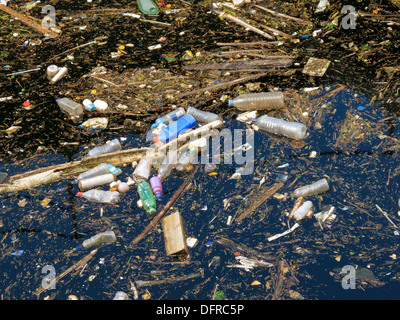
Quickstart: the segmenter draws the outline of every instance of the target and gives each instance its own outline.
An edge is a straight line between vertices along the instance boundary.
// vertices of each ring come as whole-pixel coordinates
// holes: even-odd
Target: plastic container
[[[254,123],[261,129],[274,134],[280,135],[298,140],[305,139],[307,131],[307,127],[303,124],[298,122],[291,122],[276,118],[264,115],[251,121]]]
[[[78,186],[81,192],[82,191],[86,191],[97,187],[100,186],[108,184],[114,181],[115,180],[115,176],[111,173],[101,175],[92,177],[80,180],[79,179]]]
[[[68,98],[64,97],[65,98],[57,98],[56,101],[62,112],[66,114],[71,118],[79,118],[83,113],[83,106],[80,104]]]
[[[48,80],[51,80],[58,72],[60,68],[56,65],[49,65],[47,68],[46,72]]]
[[[152,128],[156,128],[157,126],[161,124],[168,125],[177,120],[185,115],[185,109],[181,107],[177,109],[157,119],[153,125],[152,124]]]
[[[122,148],[119,139],[116,138],[105,144],[101,146],[96,147],[89,151],[87,155],[89,157],[93,157],[98,156],[109,153],[121,150]]]
[[[196,122],[196,120],[190,115],[184,115],[184,116],[169,125],[161,130],[160,135],[155,137],[153,141],[156,143],[159,141],[165,143],[173,139],[179,135],[181,133],[186,130],[195,126]]]
[[[162,195],[163,191],[161,178],[159,176],[155,176],[150,179],[150,184],[153,192],[158,200],[162,200]]]
[[[78,176],[76,180],[80,180],[89,178],[109,173],[111,173],[117,176],[121,173],[121,170],[112,165],[104,163],[101,164],[87,171],[82,173]]]
[[[105,232],[99,233],[95,235],[90,238],[83,241],[82,246],[85,249],[100,245],[113,243],[117,241],[115,233],[112,231],[107,231]]]
[[[107,128],[108,124],[108,118],[102,117],[95,117],[97,118],[92,118],[87,120],[82,123],[79,127],[90,129],[103,129]]]
[[[120,193],[117,191],[107,191],[99,189],[93,189],[83,192],[79,192],[78,191],[77,196],[81,196],[88,200],[104,203],[116,203],[119,201]]]
[[[127,294],[124,292],[120,291],[116,293],[113,299],[114,300],[129,300],[129,298]]]
[[[302,187],[300,187],[294,190],[292,194],[292,197],[304,197],[325,192],[329,190],[329,185],[328,180],[324,178],[312,184],[306,185]]]
[[[219,116],[216,114],[210,112],[199,110],[193,107],[189,107],[187,110],[187,114],[188,114],[192,115],[195,120],[199,122],[208,123],[218,120],[219,120]]]
[[[68,73],[68,69],[65,67],[63,67],[58,70],[58,71],[50,81],[52,83],[54,83],[58,81],[62,78]]]
[[[255,110],[267,110],[284,108],[285,104],[284,103],[283,92],[277,91],[279,92],[264,92],[258,93],[244,94],[240,95],[234,99],[227,102],[230,107],[233,106],[240,110],[246,111]]]
[[[143,157],[139,162],[134,171],[132,177],[133,175],[133,178],[140,181],[143,180],[147,180],[150,176],[152,165],[152,164],[151,160],[146,157]]]
[[[86,110],[91,111],[92,111],[96,109],[92,101],[88,99],[84,99],[82,103],[84,106]]]
[[[108,103],[102,100],[95,100],[93,104],[96,110],[99,111],[106,111],[108,108]]]
[[[313,205],[314,204],[310,201],[306,201],[295,211],[293,215],[294,219],[299,220],[300,220],[304,219],[308,212],[312,209]]]
[[[147,212],[148,214],[152,215],[156,213],[156,200],[151,187],[149,183],[146,181],[143,181],[139,182],[137,187],[138,193],[143,205],[143,207]]]
[[[175,150],[171,151],[170,151],[165,159],[163,164],[160,167],[158,171],[158,175],[162,181],[165,181],[166,178],[168,178],[177,162],[177,151]]]

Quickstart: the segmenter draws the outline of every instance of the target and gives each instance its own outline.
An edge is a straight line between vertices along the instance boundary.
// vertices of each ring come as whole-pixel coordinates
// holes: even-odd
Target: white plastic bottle
[[[104,244],[108,244],[116,242],[116,236],[114,232],[112,231],[107,231],[105,232],[99,233],[95,235],[90,238],[83,241],[82,246],[85,249]]]
[[[306,201],[295,211],[293,215],[294,219],[299,220],[303,220],[309,212],[313,207],[313,203],[310,201]]]
[[[78,191],[77,196],[81,196],[88,200],[97,202],[106,203],[116,203],[119,201],[120,193],[117,191],[107,191],[99,189],[93,189],[83,192],[79,192]]]
[[[68,69],[65,67],[63,67],[58,70],[58,71],[50,81],[52,83],[54,83],[58,81],[62,78],[68,73]]]
[[[307,127],[303,124],[299,122],[292,122],[286,121],[282,119],[271,117],[265,115],[258,118],[252,120],[253,124],[254,123],[261,129],[274,134],[279,135],[285,136],[296,140],[305,139],[307,131]]]
[[[189,107],[187,110],[187,114],[188,114],[192,115],[195,120],[199,122],[208,123],[218,120],[219,120],[219,116],[216,114],[210,112],[199,110],[193,107]]]
[[[93,102],[88,99],[84,99],[82,103],[85,107],[86,110],[91,111],[92,111],[96,109],[93,103]]]
[[[122,149],[122,147],[118,138],[116,138],[105,144],[101,146],[96,147],[89,151],[87,155],[89,157],[94,157],[113,152],[118,151]]]
[[[302,187],[300,187],[294,190],[292,194],[292,197],[304,197],[325,192],[329,190],[329,184],[327,180],[328,179],[323,178],[312,184],[306,185]]]
[[[56,65],[49,65],[47,68],[46,72],[48,80],[50,80],[58,73],[59,69],[60,68]]]
[[[101,186],[108,184],[109,184],[115,180],[115,176],[111,173],[107,173],[105,174],[96,176],[80,180],[79,179],[78,186],[81,191],[85,191]]]
[[[234,99],[228,101],[228,105],[233,106],[240,110],[244,110],[248,111],[253,110],[267,110],[284,108],[285,104],[284,103],[283,92],[277,91],[279,92],[268,92],[254,93],[244,94],[240,95]]]

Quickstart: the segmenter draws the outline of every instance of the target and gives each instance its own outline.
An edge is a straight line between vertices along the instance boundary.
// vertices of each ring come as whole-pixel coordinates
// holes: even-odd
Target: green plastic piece
[[[140,11],[145,14],[150,15],[154,15],[158,14],[159,10],[158,6],[151,0],[138,0],[138,3]]]
[[[137,188],[139,196],[142,201],[144,209],[151,215],[155,214],[156,210],[156,200],[154,194],[150,185],[147,181],[143,181],[139,183],[138,184]]]

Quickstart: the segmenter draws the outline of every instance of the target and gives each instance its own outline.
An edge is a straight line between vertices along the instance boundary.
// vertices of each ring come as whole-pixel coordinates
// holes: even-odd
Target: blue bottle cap
[[[228,102],[228,106],[232,107],[233,105],[233,100],[229,99]]]

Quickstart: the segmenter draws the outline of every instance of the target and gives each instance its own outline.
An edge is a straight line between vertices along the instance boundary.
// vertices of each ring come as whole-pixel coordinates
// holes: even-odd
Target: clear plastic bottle
[[[157,119],[153,125],[151,126],[154,128],[161,124],[168,125],[173,122],[185,115],[185,109],[181,107],[177,109],[172,111],[165,115]]]
[[[163,182],[171,173],[173,169],[177,162],[177,151],[175,150],[171,150],[173,151],[170,151],[165,159],[163,164],[161,166],[158,171],[158,175]]]
[[[141,181],[140,183],[139,181],[137,188],[139,196],[143,204],[144,209],[151,215],[155,214],[156,210],[156,200],[154,194],[150,185],[147,181]]]
[[[113,152],[118,151],[122,149],[122,147],[118,138],[116,138],[105,144],[101,146],[96,147],[89,151],[87,155],[89,157],[94,157]]]
[[[154,176],[149,181],[154,194],[159,201],[162,200],[162,195],[163,191],[161,178],[158,176]]]
[[[149,177],[151,172],[152,164],[151,159],[150,159],[146,157],[142,157],[135,169],[132,175],[133,175],[133,178],[140,181],[143,180],[147,180]]]
[[[95,235],[90,238],[83,241],[82,246],[85,249],[100,245],[113,243],[117,241],[115,233],[112,231],[107,231],[105,232],[99,233]]]
[[[71,118],[76,118],[80,117],[83,113],[83,106],[80,104],[68,98],[64,97],[65,98],[57,98],[56,101],[61,110]]]
[[[110,164],[103,163],[87,171],[82,173],[78,176],[76,180],[80,180],[89,178],[109,173],[111,173],[117,176],[122,172],[121,170]]]
[[[100,175],[80,180],[79,179],[78,186],[80,190],[81,191],[85,191],[104,185],[109,184],[115,180],[115,176],[111,173],[107,173],[107,174]]]
[[[301,220],[305,218],[308,212],[312,209],[313,205],[314,204],[310,201],[306,201],[295,211],[293,215],[294,219],[299,220]]]
[[[79,192],[78,191],[77,196],[81,196],[88,200],[104,203],[116,203],[119,201],[120,193],[117,191],[107,191],[99,189],[92,189],[84,192]]]
[[[265,115],[258,118],[252,120],[253,124],[254,123],[261,129],[271,133],[284,136],[298,140],[305,139],[307,131],[307,127],[303,124],[299,122],[292,122],[286,121],[282,119],[271,117]]]
[[[292,197],[305,197],[316,194],[325,192],[329,190],[329,184],[327,180],[328,179],[323,178],[312,184],[306,185],[302,187],[300,187],[294,190],[292,194]]]
[[[209,123],[214,121],[219,120],[219,116],[216,114],[210,112],[199,110],[193,107],[189,107],[187,110],[187,114],[189,114],[194,117],[196,121],[205,123]]]
[[[240,110],[248,111],[253,110],[267,110],[284,108],[285,104],[284,103],[283,92],[277,91],[279,92],[268,92],[254,93],[244,94],[240,95],[234,99],[227,102],[230,107],[233,106]]]

